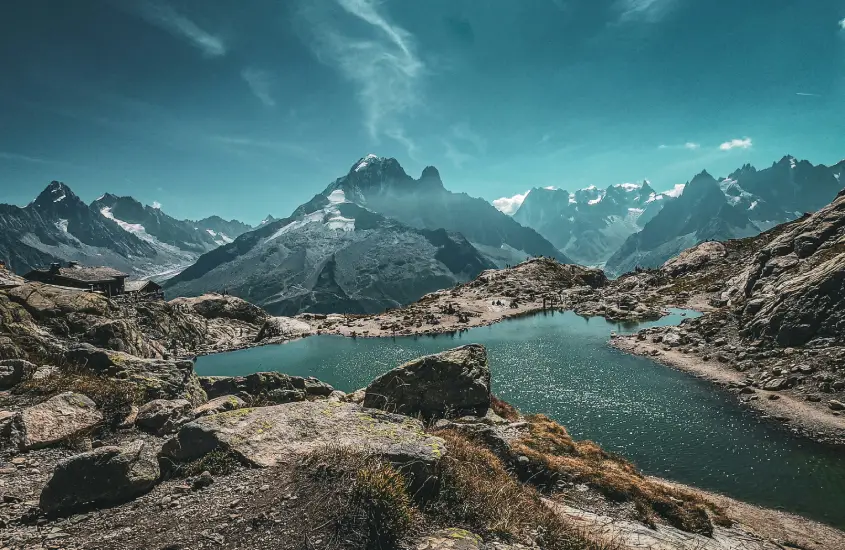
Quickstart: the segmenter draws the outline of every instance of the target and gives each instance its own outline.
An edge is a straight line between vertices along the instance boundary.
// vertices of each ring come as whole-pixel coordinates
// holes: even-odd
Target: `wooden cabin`
[[[96,292],[101,292],[109,297],[122,295],[125,291],[125,281],[128,275],[112,268],[104,267],[84,267],[74,262],[69,262],[65,268],[57,263],[52,264],[49,269],[31,271],[23,276],[26,280]]]
[[[152,281],[143,280],[137,281],[125,281],[125,294],[142,295],[152,295],[162,293],[162,287],[158,284]]]

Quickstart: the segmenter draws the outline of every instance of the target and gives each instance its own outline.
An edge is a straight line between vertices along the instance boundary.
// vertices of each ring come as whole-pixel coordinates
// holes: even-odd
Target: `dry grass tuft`
[[[512,405],[494,395],[491,395],[491,409],[499,416],[511,422],[519,420],[521,416],[518,410]]]
[[[301,533],[296,534],[306,541],[322,539],[321,547],[329,548],[357,548],[376,550],[396,548],[398,541],[412,534],[421,521],[421,514],[411,498],[408,488],[408,481],[399,469],[377,457],[348,450],[329,447],[312,453],[299,464],[296,475],[297,492],[304,500],[305,513],[299,525]]]
[[[711,519],[719,525],[730,525],[731,521],[721,508],[692,493],[660,484],[642,475],[634,465],[619,456],[605,451],[592,441],[574,442],[564,428],[543,415],[528,416],[529,434],[513,443],[513,452],[527,457],[535,469],[543,474],[532,473],[534,481],[550,485],[561,479],[577,483],[583,483],[597,490],[610,500],[621,502],[633,502],[641,521],[653,525],[653,516],[659,516],[673,526],[686,531],[711,536],[713,531]]]
[[[535,543],[543,548],[551,550],[611,550],[607,544],[591,541],[565,522],[541,500],[541,496],[535,488],[521,483],[509,474],[499,458],[481,444],[468,439],[463,435],[450,430],[442,430],[434,433],[446,441],[448,452],[442,463],[441,486],[437,499],[428,506],[426,512],[440,523],[452,526],[458,525],[484,536],[518,542]]]
[[[222,476],[229,475],[233,473],[242,466],[239,457],[230,451],[222,450],[215,450],[194,461],[176,464],[173,465],[173,476],[183,478],[194,477],[199,475],[206,471],[215,476]]]

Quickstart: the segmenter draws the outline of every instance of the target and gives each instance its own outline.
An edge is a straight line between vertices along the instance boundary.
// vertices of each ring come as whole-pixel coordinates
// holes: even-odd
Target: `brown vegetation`
[[[619,456],[605,451],[592,441],[574,441],[563,427],[543,415],[527,417],[529,424],[529,433],[512,444],[514,452],[528,458],[533,467],[532,480],[550,486],[560,479],[578,483],[583,483],[597,490],[610,500],[620,502],[633,502],[641,520],[653,525],[653,515],[659,516],[676,528],[699,534],[712,535],[713,527],[711,520],[720,525],[730,525],[731,521],[718,506],[707,501],[699,495],[659,484],[642,475],[631,463]]]

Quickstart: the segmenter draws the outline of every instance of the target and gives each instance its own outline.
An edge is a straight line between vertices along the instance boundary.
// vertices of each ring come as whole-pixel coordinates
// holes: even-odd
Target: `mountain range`
[[[369,155],[354,163],[347,174],[295,210],[290,217],[280,220],[267,219],[259,228],[201,257],[196,264],[166,283],[168,292],[177,295],[195,295],[222,289],[249,300],[276,314],[339,311],[369,313],[406,304],[429,292],[472,279],[485,269],[522,261],[528,256],[543,255],[569,261],[557,248],[533,230],[524,227],[483,200],[446,190],[435,167],[427,167],[418,180],[408,176],[395,159]]]
[[[577,263],[602,267],[611,275],[619,275],[638,267],[656,267],[682,250],[706,240],[748,237],[798,217],[807,211],[814,211],[829,203],[841,188],[840,178],[845,169],[845,161],[830,167],[787,156],[762,171],[748,164],[726,177],[718,180],[705,171],[686,184],[664,193],[655,193],[649,183],[613,185],[602,191],[594,186],[571,193],[555,188],[535,188],[530,191],[513,217],[519,223],[535,229]]]
[[[64,184],[54,181],[26,208],[0,204],[0,254],[18,274],[54,262],[71,260],[90,265],[104,265],[125,271],[133,277],[163,279],[169,296],[189,296],[224,290],[258,304],[277,314],[338,311],[368,313],[406,304],[427,293],[472,279],[485,269],[519,263],[529,256],[549,256],[562,262],[601,266],[613,276],[642,267],[656,267],[681,251],[704,241],[748,237],[822,207],[838,194],[845,161],[830,167],[787,156],[762,171],[746,165],[720,180],[705,171],[668,192],[657,193],[648,182],[613,185],[603,190],[593,186],[572,192],[554,188],[533,188],[512,218],[482,199],[447,190],[436,168],[427,166],[417,180],[407,174],[396,159],[369,155],[352,164],[348,172],[282,220],[268,215],[257,227],[212,216],[198,221],[174,219],[157,207],[107,193],[87,205]]]
[[[65,184],[54,180],[27,206],[0,205],[0,254],[14,271],[21,273],[55,262],[71,260],[90,265],[105,265],[122,270],[134,277],[151,277],[164,278],[192,264],[200,255],[232,240],[252,228],[240,222],[224,220],[215,216],[197,221],[174,219],[157,208],[143,205],[134,199],[105,194],[89,205],[84,202]]]

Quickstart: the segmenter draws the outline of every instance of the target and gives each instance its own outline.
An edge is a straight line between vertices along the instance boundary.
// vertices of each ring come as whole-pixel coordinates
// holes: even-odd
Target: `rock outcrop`
[[[56,444],[87,432],[103,421],[103,416],[93,401],[82,394],[67,392],[55,396],[43,402],[17,412],[7,413],[4,419],[0,419],[0,432],[7,437],[0,447],[24,450],[36,449]]]
[[[182,427],[175,438],[167,442],[162,450],[162,456],[180,462],[195,460],[215,450],[227,450],[235,453],[246,463],[261,467],[271,467],[294,456],[301,456],[326,445],[373,453],[400,464],[408,464],[419,471],[431,473],[435,465],[447,451],[442,439],[425,434],[421,422],[407,417],[359,407],[351,404],[325,401],[307,401],[266,407],[236,410],[201,418]]]
[[[199,381],[207,396],[212,399],[223,396],[241,394],[246,394],[252,398],[261,397],[279,403],[304,400],[308,396],[326,397],[333,391],[332,387],[312,377],[305,378],[297,376],[290,376],[277,372],[259,372],[245,376],[223,377],[200,377]]]
[[[378,377],[367,387],[363,405],[410,416],[420,415],[430,419],[465,415],[484,416],[489,408],[491,399],[491,382],[486,350],[483,346],[473,344],[413,360]]]
[[[123,447],[107,446],[69,458],[59,463],[40,495],[40,508],[46,515],[56,515],[72,513],[96,505],[110,505],[124,502],[147,492],[154,487],[160,476],[160,472],[155,448],[147,442],[138,440]]]

